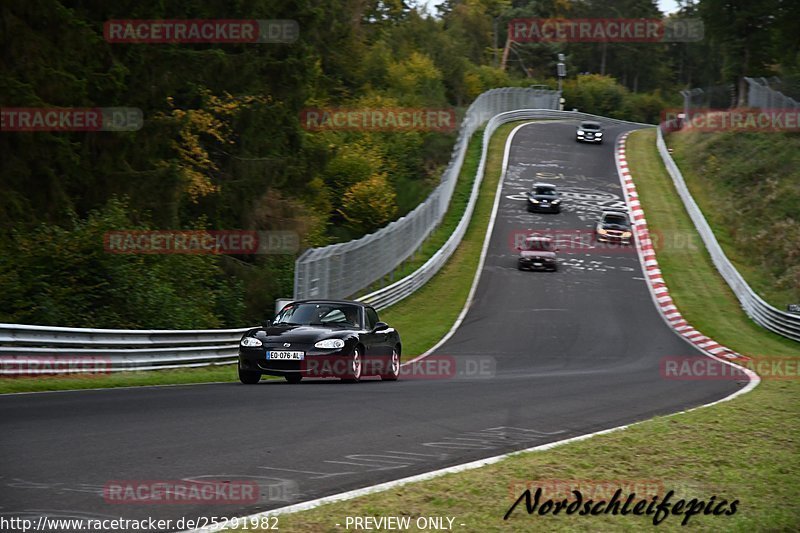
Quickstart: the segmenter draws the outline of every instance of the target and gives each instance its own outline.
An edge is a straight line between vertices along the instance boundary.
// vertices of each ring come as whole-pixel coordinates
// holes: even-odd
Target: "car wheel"
[[[353,353],[347,361],[347,368],[346,373],[342,376],[342,380],[353,383],[360,381],[362,370],[362,355],[359,347],[354,347]]]
[[[399,376],[400,368],[400,355],[397,349],[393,347],[391,358],[389,362],[389,372],[384,374],[380,376],[382,380],[393,381],[397,380]]]
[[[297,373],[290,373],[292,374],[287,374],[284,376],[287,382],[294,384],[300,383],[303,377],[301,374]]]
[[[238,373],[241,383],[246,384],[256,384],[260,381],[261,373],[259,372],[250,371],[239,369]]]

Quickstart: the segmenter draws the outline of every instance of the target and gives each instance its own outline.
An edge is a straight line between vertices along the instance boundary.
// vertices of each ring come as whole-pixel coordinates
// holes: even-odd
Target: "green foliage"
[[[796,134],[774,133],[682,133],[671,135],[670,142],[676,149],[676,157],[681,167],[695,186],[714,225],[721,233],[721,241],[728,254],[737,265],[746,270],[745,276],[754,288],[774,305],[784,309],[786,304],[800,302],[800,171],[797,164],[797,155],[800,151],[800,139]]]
[[[579,111],[616,118],[624,118],[623,107],[628,91],[611,77],[594,74],[580,75],[565,82],[563,89],[566,102],[565,109],[577,108]]]
[[[397,209],[395,198],[396,194],[383,174],[376,174],[368,179],[355,184],[346,191],[342,200],[340,212],[349,227],[358,233],[365,234],[373,232],[394,219]]]
[[[656,122],[662,107],[675,106],[676,88],[683,83],[728,79],[730,71],[754,75],[779,72],[790,81],[799,79],[796,2],[773,0],[761,5],[713,0],[684,5],[679,16],[704,16],[711,38],[699,43],[516,43],[503,58],[508,20],[518,17],[660,16],[651,0],[522,1],[492,0],[442,1],[435,19],[403,0],[385,2],[244,0],[203,2],[31,0],[4,4],[0,11],[0,41],[6,53],[0,56],[0,103],[4,107],[140,107],[145,124],[138,132],[20,132],[0,134],[0,242],[5,251],[24,243],[29,252],[13,259],[4,254],[1,286],[8,320],[121,327],[165,321],[208,327],[260,316],[276,298],[290,295],[292,256],[230,258],[99,256],[94,248],[81,248],[103,268],[113,272],[119,287],[140,286],[138,267],[152,274],[156,288],[133,307],[90,272],[48,272],[34,250],[85,232],[101,221],[166,228],[197,227],[297,231],[303,248],[351,239],[375,230],[416,207],[436,185],[450,156],[455,132],[307,131],[299,116],[305,108],[465,107],[482,92],[498,86],[528,86],[546,78],[551,88],[557,52],[567,53],[566,108],[646,122]],[[296,20],[302,30],[293,44],[110,44],[103,39],[103,24],[110,19],[228,19],[239,17]],[[171,310],[184,287],[166,282],[173,260],[191,272],[211,284],[209,298],[184,301],[184,308],[159,317],[151,311],[159,298]],[[72,297],[83,317],[71,317],[63,305]],[[37,276],[22,273],[25,261],[36,265]],[[66,264],[82,265],[77,254],[60,258]],[[103,295],[103,303],[90,303],[93,290]],[[775,13],[775,25],[767,25],[769,9]],[[108,204],[114,198],[126,198],[125,204]],[[195,294],[196,286],[186,286],[186,294]]]
[[[220,266],[221,257],[210,255],[154,255],[109,253],[103,245],[106,232],[114,230],[150,230],[149,224],[130,219],[125,204],[112,199],[102,210],[90,212],[84,220],[73,215],[70,226],[41,224],[29,232],[14,232],[0,247],[0,321],[5,322],[84,327],[185,329],[242,325],[244,307],[241,282],[227,277]]]

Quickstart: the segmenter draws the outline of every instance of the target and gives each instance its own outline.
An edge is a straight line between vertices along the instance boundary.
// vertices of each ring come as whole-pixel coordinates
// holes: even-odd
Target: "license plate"
[[[533,264],[535,265],[533,266],[543,266],[543,264],[539,262],[537,262]]]
[[[304,360],[304,352],[300,351],[278,351],[272,350],[267,352],[267,359],[276,360]]]

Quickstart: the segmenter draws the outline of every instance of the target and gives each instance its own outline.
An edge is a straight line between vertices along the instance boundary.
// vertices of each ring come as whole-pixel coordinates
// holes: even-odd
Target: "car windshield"
[[[619,215],[606,215],[605,219],[605,223],[608,224],[623,225],[627,225],[627,220],[625,216]]]
[[[302,303],[298,304],[290,304],[283,308],[274,321],[274,325],[310,325],[342,327],[359,327],[360,323],[358,307],[354,305],[331,303]]]
[[[534,195],[555,196],[557,195],[555,189],[552,187],[548,187],[538,186],[534,188],[533,193]]]
[[[553,249],[552,241],[548,240],[534,239],[530,239],[525,241],[524,249],[528,251],[552,251]]]
[[[593,123],[581,123],[581,128],[585,130],[600,130],[601,128],[599,124]]]

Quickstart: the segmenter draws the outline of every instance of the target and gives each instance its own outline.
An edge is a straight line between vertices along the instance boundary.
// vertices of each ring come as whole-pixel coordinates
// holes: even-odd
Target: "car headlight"
[[[555,204],[559,204],[561,201],[561,199],[555,199],[557,200],[553,200],[551,203],[555,205]]]
[[[333,349],[340,348],[344,347],[344,341],[340,339],[325,339],[314,344],[315,348],[326,349]]]
[[[607,234],[607,230],[606,230],[602,228],[598,228],[597,231],[599,234],[603,235]]]
[[[262,346],[262,342],[258,339],[253,337],[246,337],[241,340],[241,346],[246,347],[257,347]]]
[[[539,200],[534,198],[530,198],[530,201],[535,204],[538,204],[539,202]]]
[[[581,136],[584,135],[584,132],[580,130],[578,130],[577,133],[577,135]]]
[[[595,134],[596,137],[600,137],[604,134],[601,132],[599,132]]]
[[[625,231],[624,233],[623,231],[622,237],[627,238],[631,237],[632,233],[629,231]]]

